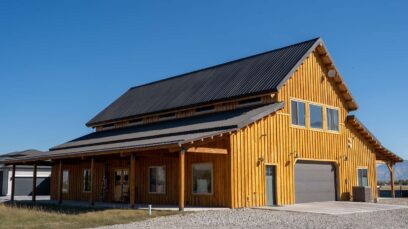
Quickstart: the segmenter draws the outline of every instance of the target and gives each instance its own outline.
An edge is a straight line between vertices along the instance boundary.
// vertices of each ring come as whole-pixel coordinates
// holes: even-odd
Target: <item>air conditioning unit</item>
[[[357,187],[353,187],[352,191],[353,195],[353,201],[356,202],[371,202],[372,200],[371,191],[371,187],[367,187],[355,186]]]

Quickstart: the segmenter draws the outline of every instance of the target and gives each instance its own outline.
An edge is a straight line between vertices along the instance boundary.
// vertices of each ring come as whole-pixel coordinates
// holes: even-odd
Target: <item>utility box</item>
[[[362,187],[356,186],[355,188],[354,186],[352,190],[353,194],[353,201],[356,202],[371,202],[372,200],[371,191],[371,187]]]

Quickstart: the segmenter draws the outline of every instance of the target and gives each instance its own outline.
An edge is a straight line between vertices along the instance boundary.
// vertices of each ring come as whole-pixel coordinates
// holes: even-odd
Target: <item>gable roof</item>
[[[73,157],[83,156],[92,153],[92,155],[110,153],[113,151],[132,149],[145,149],[151,147],[164,147],[174,146],[179,147],[187,143],[197,140],[235,131],[257,121],[258,120],[283,108],[284,103],[275,103],[262,106],[256,106],[209,114],[143,125],[97,132],[86,135],[50,149],[50,151],[41,155],[34,155],[16,158],[10,158],[6,163],[12,163]]]
[[[32,156],[44,154],[42,153],[44,152],[33,149],[28,149],[30,150],[19,151],[8,153],[0,155],[0,163],[2,163],[2,161],[12,159],[19,158],[27,156]]]
[[[278,91],[311,52],[315,50],[318,46],[324,44],[320,37],[293,45],[248,57],[192,72],[143,85],[131,88],[105,109],[88,122],[86,126],[93,126],[108,122],[115,121],[126,118],[134,117],[188,107],[194,105],[198,105],[231,99],[239,98],[245,96],[256,95]]]
[[[395,164],[396,163],[401,162],[404,160],[386,148],[380,142],[367,128],[358,118],[353,115],[351,115],[347,117],[347,123],[351,125],[367,142],[371,144],[376,151],[377,153],[377,160],[389,161]]]

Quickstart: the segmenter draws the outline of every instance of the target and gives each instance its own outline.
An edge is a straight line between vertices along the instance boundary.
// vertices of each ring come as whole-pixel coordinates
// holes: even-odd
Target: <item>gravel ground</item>
[[[408,222],[408,209],[404,209],[378,212],[347,215],[335,216],[319,214],[298,213],[268,210],[242,209],[236,210],[209,211],[203,212],[189,213],[166,217],[156,218],[150,220],[123,225],[117,225],[104,228],[116,228],[120,229],[135,228],[334,228],[407,228]]]

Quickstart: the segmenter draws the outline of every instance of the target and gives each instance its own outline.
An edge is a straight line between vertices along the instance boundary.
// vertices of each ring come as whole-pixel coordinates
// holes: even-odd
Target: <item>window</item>
[[[323,129],[323,111],[322,106],[314,105],[311,104],[310,107],[310,127],[313,128],[319,129]]]
[[[192,179],[193,179],[192,183],[193,187],[192,188],[193,194],[209,195],[213,194],[213,167],[212,163],[201,163],[199,164],[193,164],[192,167]]]
[[[329,108],[328,107],[326,111],[327,115],[327,129],[333,131],[339,131],[339,125],[338,110]]]
[[[304,127],[305,125],[305,103],[297,101],[291,101],[291,111],[292,123],[293,125],[302,126]]]
[[[165,194],[166,177],[166,173],[165,166],[155,166],[153,167],[149,167],[149,193]]]
[[[84,169],[83,174],[83,191],[86,192],[90,192],[91,190],[91,173],[90,169]]]
[[[62,192],[64,193],[68,193],[69,187],[69,172],[68,170],[64,170],[63,172],[62,185]]]
[[[364,187],[368,186],[368,169],[358,169],[358,186],[362,186]]]

